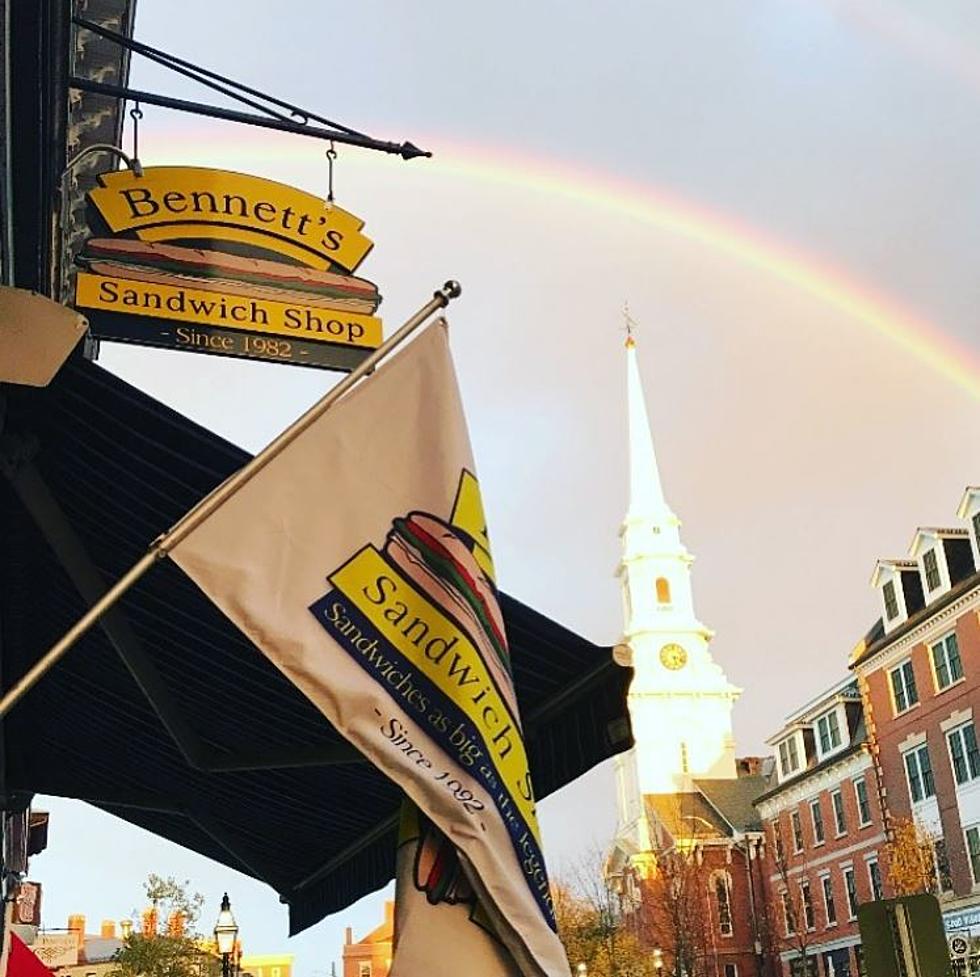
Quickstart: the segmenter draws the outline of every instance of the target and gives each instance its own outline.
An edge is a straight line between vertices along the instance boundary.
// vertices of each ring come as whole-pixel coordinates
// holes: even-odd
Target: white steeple
[[[729,683],[707,648],[713,633],[698,621],[694,611],[691,573],[692,557],[680,539],[680,522],[665,499],[638,367],[636,343],[631,332],[626,341],[630,483],[629,504],[621,531],[622,559],[618,570],[624,595],[624,643],[629,646],[634,672],[628,703],[636,746],[616,759],[621,840],[638,851],[650,848],[642,796],[688,790],[693,778],[732,778],[736,777],[731,711],[741,691]]]

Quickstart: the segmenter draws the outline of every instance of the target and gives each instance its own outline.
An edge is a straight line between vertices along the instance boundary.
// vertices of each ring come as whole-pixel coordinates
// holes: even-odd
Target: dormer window
[[[839,748],[842,740],[838,712],[836,708],[819,717],[816,724],[820,753],[823,757]]]
[[[796,736],[794,735],[780,742],[778,747],[780,762],[780,766],[781,776],[785,778],[798,770],[800,765],[798,746]]]
[[[925,575],[927,590],[930,594],[941,586],[941,580],[935,548],[926,551],[923,555],[923,567]]]
[[[888,580],[882,589],[887,620],[892,621],[898,616],[899,610],[895,584],[894,580]]]
[[[973,515],[971,522],[973,534],[978,551],[980,551],[980,511],[979,511]]]

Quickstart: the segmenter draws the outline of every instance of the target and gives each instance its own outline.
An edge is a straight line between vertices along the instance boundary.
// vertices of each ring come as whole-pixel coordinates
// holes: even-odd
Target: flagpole
[[[352,371],[238,471],[201,500],[168,530],[153,541],[145,554],[108,590],[89,609],[0,699],[0,718],[4,717],[16,704],[118,600],[152,567],[257,474],[364,377],[373,371],[379,362],[402,343],[435,313],[461,294],[459,282],[447,281],[432,298]]]

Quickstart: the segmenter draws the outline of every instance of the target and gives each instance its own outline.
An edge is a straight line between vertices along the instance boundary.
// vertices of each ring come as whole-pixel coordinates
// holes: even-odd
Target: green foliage
[[[175,911],[181,913],[184,919],[185,928],[190,934],[199,918],[205,898],[199,893],[191,893],[187,890],[190,885],[189,879],[179,882],[172,877],[164,878],[151,872],[143,886],[147,899],[158,911],[160,920],[168,919]]]
[[[220,971],[220,966],[214,956],[201,948],[196,941],[187,937],[176,937],[168,935],[145,936],[140,933],[132,933],[124,942],[122,949],[117,954],[109,977],[211,977]]]
[[[173,878],[150,874],[143,886],[145,895],[155,911],[157,932],[144,934],[138,924],[124,941],[114,960],[114,966],[107,977],[216,977],[220,972],[220,963],[209,942],[196,933],[196,926],[204,901],[203,895],[189,892],[189,881],[179,882]],[[183,927],[176,929],[167,925],[176,912],[182,915]],[[133,916],[139,919],[141,914],[135,910]]]

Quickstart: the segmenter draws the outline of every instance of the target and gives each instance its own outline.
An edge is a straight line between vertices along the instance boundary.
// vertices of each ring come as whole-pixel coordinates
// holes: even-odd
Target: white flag
[[[427,820],[445,836],[497,942],[525,977],[560,977],[569,973],[554,920],[482,505],[444,325],[434,325],[325,413],[171,552],[172,558],[368,759],[400,785]],[[444,947],[432,944],[424,969],[404,969],[396,951],[394,977],[430,977]],[[462,911],[456,938],[465,942],[481,926]],[[474,977],[503,977],[511,972],[498,967],[487,971],[466,969]],[[452,908],[426,898],[430,913]]]

